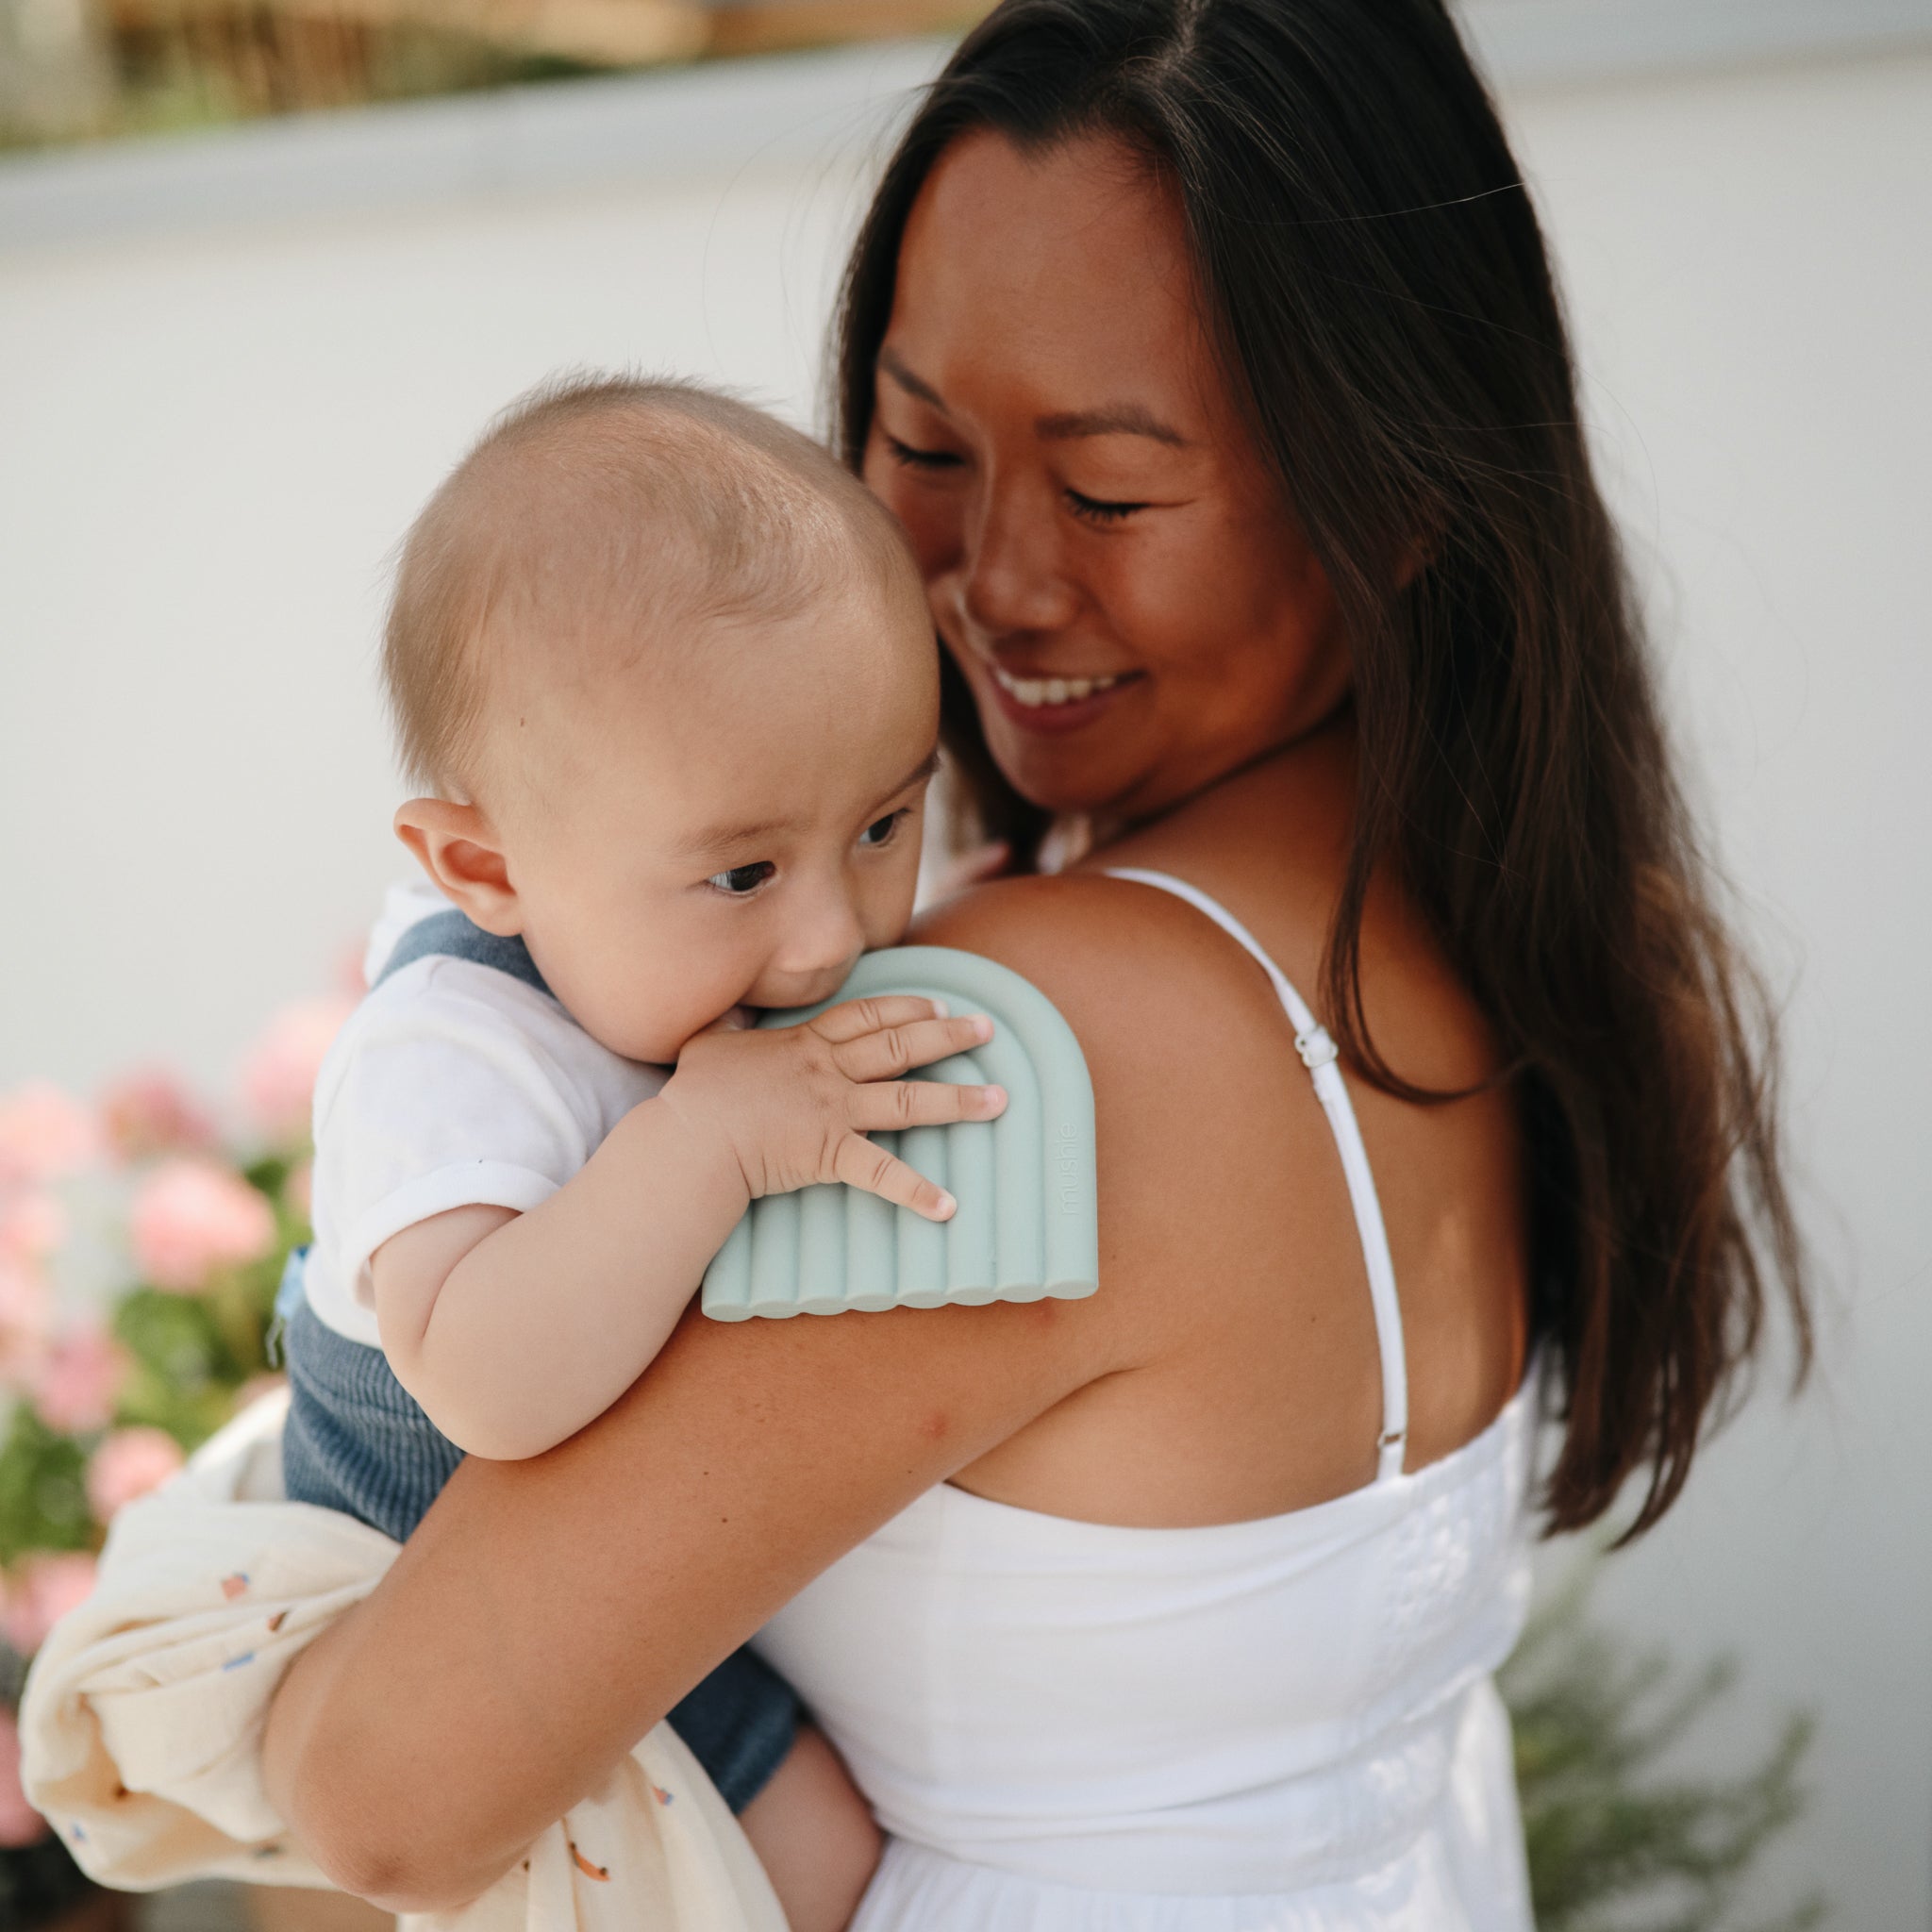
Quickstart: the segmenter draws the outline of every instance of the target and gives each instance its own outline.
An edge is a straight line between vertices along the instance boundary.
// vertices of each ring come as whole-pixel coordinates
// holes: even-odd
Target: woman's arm
[[[1057,1000],[1084,1044],[1096,1085],[1103,1209],[1103,1291],[1092,1299],[719,1325],[689,1315],[641,1383],[584,1433],[531,1462],[463,1464],[375,1594],[316,1644],[293,1670],[274,1709],[266,1745],[271,1792],[298,1837],[344,1889],[399,1909],[433,1908],[475,1895],[590,1789],[670,1706],[810,1579],[900,1509],[1089,1383],[1137,1361],[1136,1280],[1169,1264],[1159,1246],[1159,1199],[1132,1179],[1175,1169],[1174,1111],[1146,1106],[1150,1091],[1174,1095],[1188,1048],[1152,1009],[1147,951],[1129,949],[1091,886],[1030,880],[988,890],[989,912],[954,911],[934,936],[1012,962]]]
[[[297,1836],[342,1888],[397,1911],[446,1907],[485,1889],[692,1686],[813,1576],[916,1497],[1091,1378],[1075,1305],[1042,1303],[720,1325],[691,1315],[639,1386],[593,1427],[544,1457],[520,1464],[464,1463],[375,1594],[304,1656],[277,1698],[265,1743],[271,1795]]]

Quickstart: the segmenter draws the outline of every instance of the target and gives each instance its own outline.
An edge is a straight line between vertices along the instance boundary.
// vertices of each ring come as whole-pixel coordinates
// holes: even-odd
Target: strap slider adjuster
[[[1297,1051],[1305,1065],[1311,1072],[1335,1062],[1339,1058],[1339,1049],[1324,1026],[1317,1024],[1306,1031],[1297,1034],[1294,1041]]]

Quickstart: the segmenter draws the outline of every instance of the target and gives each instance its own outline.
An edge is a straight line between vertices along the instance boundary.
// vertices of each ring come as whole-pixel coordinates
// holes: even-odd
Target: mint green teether
[[[1045,996],[1016,973],[982,958],[946,948],[911,947],[867,954],[834,998],[810,1008],[765,1014],[761,1026],[799,1024],[836,1003],[862,996],[907,993],[942,1000],[955,1016],[984,1014],[994,1022],[988,1044],[917,1071],[909,1077],[1005,1087],[1009,1102],[999,1119],[874,1135],[873,1139],[954,1194],[958,1210],[941,1224],[858,1190],[833,1183],[760,1198],[738,1224],[706,1272],[700,1303],[706,1315],[720,1321],[914,1307],[1085,1297],[1098,1286],[1091,1082],[1072,1030]]]

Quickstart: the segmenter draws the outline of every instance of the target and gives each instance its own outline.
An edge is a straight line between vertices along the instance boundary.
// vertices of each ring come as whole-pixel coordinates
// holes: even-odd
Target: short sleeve
[[[369,995],[332,1049],[318,1082],[313,1199],[316,1244],[308,1279],[309,1301],[320,1318],[358,1339],[375,1340],[367,1261],[381,1244],[409,1225],[454,1208],[479,1204],[529,1212],[581,1170],[621,1114],[661,1084],[661,1071],[633,1066],[597,1045],[547,996],[475,962],[435,958],[411,964]]]

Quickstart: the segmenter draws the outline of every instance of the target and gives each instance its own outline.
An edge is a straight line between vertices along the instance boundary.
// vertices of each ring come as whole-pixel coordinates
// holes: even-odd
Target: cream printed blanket
[[[94,1593],[53,1631],[34,1662],[20,1715],[27,1797],[57,1826],[85,1871],[109,1887],[143,1890],[207,1876],[325,1889],[329,1881],[290,1839],[263,1790],[259,1748],[267,1709],[283,1674],[310,1641],[379,1581],[399,1546],[350,1517],[282,1500],[278,1444],[286,1396],[258,1402],[216,1437],[162,1490],[124,1508],[111,1525]],[[405,1932],[785,1932],[782,1911],[747,1841],[702,1769],[668,1726],[659,1724],[597,1790],[531,1845],[526,1860],[472,1904],[451,1913],[405,1917]]]

